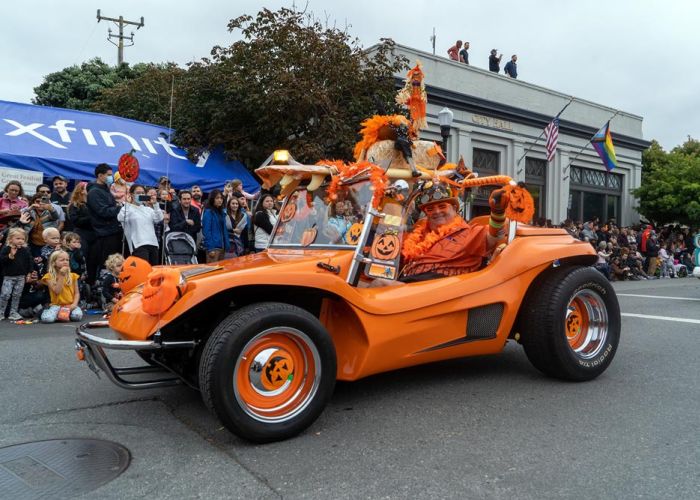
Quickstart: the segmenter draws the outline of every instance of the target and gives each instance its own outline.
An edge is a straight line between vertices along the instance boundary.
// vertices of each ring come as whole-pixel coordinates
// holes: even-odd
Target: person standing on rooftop
[[[517,79],[517,55],[512,55],[512,56],[511,60],[507,63],[504,69],[504,72],[510,77],[514,79]]]
[[[455,45],[449,48],[447,52],[450,59],[454,61],[459,61],[459,51],[462,46],[462,42],[461,40],[457,40]]]
[[[491,72],[500,73],[500,63],[502,58],[502,54],[497,56],[497,49],[492,49],[490,53],[489,60],[489,69]]]

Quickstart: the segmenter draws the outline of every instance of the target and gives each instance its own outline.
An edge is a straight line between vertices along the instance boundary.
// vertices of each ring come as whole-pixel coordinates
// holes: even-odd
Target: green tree
[[[186,70],[180,68],[174,63],[167,63],[163,64],[150,64],[144,65],[143,69],[138,77],[122,81],[111,87],[103,89],[91,105],[91,110],[160,125],[169,125],[170,107],[171,90],[180,90],[181,84],[176,87],[172,84],[179,81],[186,76]]]
[[[378,112],[396,112],[394,74],[407,69],[407,60],[391,54],[392,42],[385,39],[371,54],[361,48],[358,41],[336,27],[325,27],[309,15],[283,7],[277,11],[263,10],[254,18],[247,15],[231,20],[227,26],[231,32],[241,31],[242,39],[227,47],[213,47],[210,57],[190,65],[187,77],[179,81],[174,116],[175,140],[194,154],[221,146],[228,155],[255,169],[274,149],[286,148],[301,162],[314,162],[325,157],[351,158],[352,147],[357,138],[356,132],[362,119]]]
[[[60,71],[48,74],[40,85],[34,88],[35,98],[31,101],[35,104],[82,110],[89,110],[94,102],[103,90],[124,81],[136,78],[144,71],[147,65],[139,64],[132,66],[124,64],[118,67],[110,66],[97,57],[81,64],[68,67]]]
[[[675,222],[696,226],[700,221],[700,141],[690,138],[682,145],[677,147],[666,153],[656,141],[642,154],[642,182],[640,188],[633,190],[633,194],[639,198],[639,212],[656,225]]]

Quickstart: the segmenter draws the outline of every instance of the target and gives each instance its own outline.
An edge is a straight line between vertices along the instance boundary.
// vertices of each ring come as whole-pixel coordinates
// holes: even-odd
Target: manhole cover
[[[125,471],[130,462],[130,453],[126,448],[113,442],[91,439],[63,439],[32,442],[0,448],[0,498],[22,499],[71,497],[91,491],[112,480]]]

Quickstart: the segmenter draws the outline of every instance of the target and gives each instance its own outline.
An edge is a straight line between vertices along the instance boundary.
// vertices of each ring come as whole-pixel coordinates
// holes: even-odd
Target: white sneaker
[[[16,312],[13,312],[6,318],[11,321],[16,321],[21,320],[24,318]]]

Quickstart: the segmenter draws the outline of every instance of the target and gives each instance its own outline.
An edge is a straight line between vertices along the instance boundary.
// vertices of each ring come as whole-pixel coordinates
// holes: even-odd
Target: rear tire
[[[317,318],[299,307],[281,303],[260,303],[244,307],[232,313],[216,328],[207,342],[202,353],[199,370],[199,384],[204,402],[230,431],[242,438],[260,443],[286,439],[301,432],[314,422],[321,413],[332,395],[336,378],[336,353],[331,337]]]
[[[567,266],[554,269],[541,276],[532,284],[520,316],[521,342],[528,358],[535,367],[548,376],[573,381],[587,381],[599,376],[610,365],[618,347],[621,324],[619,306],[614,290],[609,282],[600,272],[590,267]]]

